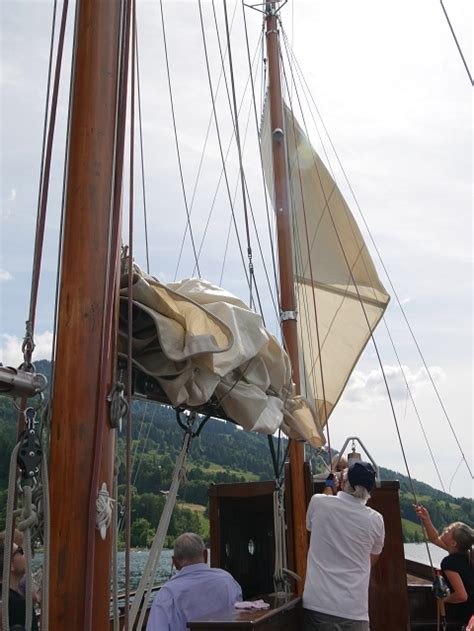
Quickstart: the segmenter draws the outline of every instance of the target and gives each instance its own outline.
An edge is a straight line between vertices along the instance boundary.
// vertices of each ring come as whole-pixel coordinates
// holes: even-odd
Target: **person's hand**
[[[420,517],[422,521],[425,521],[429,519],[429,513],[427,509],[422,505],[420,504],[416,504],[418,505],[413,505],[415,509],[415,511],[418,517]]]

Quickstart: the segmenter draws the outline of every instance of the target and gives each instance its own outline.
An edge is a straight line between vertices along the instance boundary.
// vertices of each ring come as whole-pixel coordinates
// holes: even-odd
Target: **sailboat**
[[[48,628],[107,629],[109,622],[109,573],[112,541],[109,534],[102,539],[95,526],[96,499],[101,486],[113,489],[115,421],[111,420],[108,400],[122,370],[129,396],[140,394],[201,414],[219,416],[272,435],[280,424],[291,438],[287,487],[292,501],[286,507],[291,520],[291,571],[304,579],[307,544],[304,516],[306,510],[308,478],[305,473],[303,439],[317,446],[323,444],[322,434],[359,357],[382,316],[389,301],[360,232],[341,193],[284,99],[280,63],[283,48],[279,19],[281,2],[267,2],[255,7],[264,13],[269,82],[261,124],[261,148],[270,199],[274,208],[280,268],[277,315],[282,344],[271,334],[254,341],[259,350],[265,347],[271,353],[254,361],[246,352],[246,337],[266,336],[262,321],[237,298],[202,280],[166,284],[133,266],[133,225],[128,229],[129,249],[121,269],[120,246],[128,82],[134,85],[136,44],[133,5],[129,3],[97,3],[84,0],[77,3],[74,40],[72,90],[62,242],[49,459],[51,508],[48,575],[49,603],[43,614]],[[179,322],[191,352],[179,356],[174,348],[166,348]],[[240,416],[249,390],[255,390],[254,371],[261,403],[259,411]],[[250,302],[257,303],[253,260],[249,255]],[[244,201],[247,197],[241,150],[236,152]],[[149,341],[150,320],[165,335]],[[233,112],[234,134],[238,134],[238,107],[234,96]],[[210,321],[210,329],[194,331],[194,325],[202,320]],[[388,578],[383,567],[373,597]],[[406,593],[404,608],[397,602],[394,608],[407,615]],[[401,538],[397,544],[397,563],[401,563]],[[231,356],[233,347],[242,352],[237,360]],[[187,227],[190,235],[193,221],[188,212]],[[204,385],[203,374],[208,373],[211,385]],[[158,360],[152,359],[150,350],[157,350]],[[301,591],[301,582],[294,583],[295,592]],[[386,489],[395,498],[396,487]],[[235,319],[237,325],[233,330],[228,322]],[[133,199],[132,179],[128,191]],[[245,219],[252,222],[250,208]],[[302,318],[309,313],[312,324]],[[184,313],[190,320],[183,326]],[[160,309],[151,309],[158,300]]]

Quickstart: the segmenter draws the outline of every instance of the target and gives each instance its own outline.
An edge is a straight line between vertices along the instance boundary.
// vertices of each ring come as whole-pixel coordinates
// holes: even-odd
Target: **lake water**
[[[429,559],[425,543],[404,543],[405,554],[405,558],[429,565]],[[448,552],[428,542],[431,557],[434,567],[439,568],[442,559],[447,556]]]
[[[130,590],[132,591],[136,589],[144,571],[148,556],[148,550],[132,550],[130,561]],[[155,583],[158,584],[166,582],[172,574],[172,550],[165,549],[162,553],[158,567],[155,576]],[[405,558],[429,565],[429,561],[425,543],[405,543]],[[118,552],[119,580],[119,591],[125,591],[125,551]],[[432,544],[428,544],[434,566],[439,567],[441,561],[447,553],[443,550]],[[38,552],[33,562],[34,570],[42,563],[42,554]]]
[[[133,591],[137,588],[141,577],[143,575],[148,557],[148,550],[132,550],[130,557],[130,590]],[[160,584],[166,582],[171,576],[173,571],[172,564],[172,549],[163,549],[155,576],[155,584]],[[125,551],[118,551],[118,579],[119,591],[125,591]],[[37,552],[32,562],[33,571],[36,571],[41,565],[43,561],[43,553]]]

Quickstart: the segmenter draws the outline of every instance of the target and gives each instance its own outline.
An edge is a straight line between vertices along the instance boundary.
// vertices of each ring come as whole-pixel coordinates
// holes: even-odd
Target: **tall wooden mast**
[[[272,134],[272,152],[279,259],[280,283],[280,307],[284,342],[291,361],[296,391],[300,393],[300,383],[297,338],[297,308],[294,287],[294,273],[289,196],[289,185],[286,156],[286,146],[284,132],[283,103],[282,99],[278,21],[275,8],[275,2],[267,2],[266,7],[266,28],[271,126]],[[303,468],[304,464],[304,444],[292,441],[290,447],[291,490],[294,532],[295,571],[304,579],[306,571],[306,563],[308,544],[308,538],[305,522],[306,506]],[[302,591],[303,581],[297,585],[298,592]]]
[[[91,631],[109,628],[111,532],[103,542],[95,528],[95,499],[102,483],[106,482],[110,493],[112,488],[114,456],[114,432],[109,423],[106,397],[110,390],[115,359],[114,332],[114,309],[119,253],[120,176],[125,124],[124,103],[125,80],[120,81],[121,56],[127,32],[129,2],[78,0],[76,11],[75,41],[72,74],[72,92],[63,237],[51,431],[50,474],[51,522],[49,595],[49,626],[50,630]]]

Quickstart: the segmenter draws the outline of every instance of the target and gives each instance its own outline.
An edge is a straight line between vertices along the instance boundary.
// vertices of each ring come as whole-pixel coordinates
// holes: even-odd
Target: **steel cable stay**
[[[237,221],[234,208],[226,164],[223,149],[219,123],[217,113],[216,104],[214,98],[214,91],[209,62],[209,57],[203,19],[201,0],[198,0],[202,39],[205,58],[210,96],[212,105],[212,109],[219,149],[220,158],[222,163],[227,194],[239,249],[242,262],[245,268],[244,255],[237,225]],[[246,272],[247,282],[249,282],[248,276]]]
[[[227,10],[227,2],[224,0],[224,8],[226,31],[228,55],[229,69],[231,81],[232,95],[232,101],[234,117],[235,136],[237,145],[237,149],[239,160],[239,167],[243,208],[244,212],[245,228],[247,243],[248,266],[249,286],[249,307],[253,307],[253,293],[254,274],[253,255],[250,237],[249,219],[248,214],[246,189],[244,179],[243,163],[242,154],[242,149],[240,137],[240,130],[239,125],[233,66],[232,52]]]
[[[221,172],[214,197],[208,217],[202,239],[199,247],[198,254],[198,260],[201,254],[211,217],[221,180],[223,175],[225,175],[225,165],[221,171]],[[249,81],[253,89],[252,72],[250,72],[247,81],[241,101],[241,105],[239,107],[239,113],[242,106],[245,95]],[[224,164],[228,163],[227,162],[227,157],[232,146],[232,142],[235,131],[235,116],[233,116],[234,124],[234,132],[229,142],[228,148],[226,152],[226,156],[224,160]],[[222,47],[220,43],[220,38],[218,34],[219,48],[221,56],[221,64],[223,69],[224,65],[225,57],[228,50],[228,44],[226,48],[226,52],[222,55]],[[266,268],[265,260],[262,252],[261,251],[262,265]],[[214,90],[213,103],[215,103],[216,93],[217,95],[217,90]],[[232,198],[234,201],[231,207],[232,209],[235,205],[235,193]],[[219,84],[222,76],[222,71],[219,77]],[[226,257],[224,255],[224,260],[223,265],[225,265],[225,261]],[[216,26],[217,30],[217,18],[215,18]],[[222,271],[221,273],[221,280],[219,281],[221,284],[222,278]],[[207,143],[208,132],[206,135],[206,141]],[[256,287],[256,291],[258,295],[258,287]],[[230,101],[230,95],[228,94],[229,103]],[[226,87],[227,85],[227,80],[225,79]],[[250,197],[249,199],[249,204],[251,205]],[[186,235],[187,227],[186,225],[185,233]],[[261,305],[260,307],[260,312],[262,313]],[[265,272],[268,278],[268,275],[265,269]],[[208,74],[210,72],[208,66]],[[260,251],[262,247],[259,245]],[[204,40],[206,35],[203,35]],[[184,241],[184,236],[183,238],[182,245]],[[271,288],[269,284],[270,291],[271,293]],[[202,162],[202,155],[201,157],[201,164]],[[249,66],[252,67],[253,63]],[[224,79],[226,76],[224,73]],[[227,240],[227,244],[228,246],[228,238]],[[256,54],[254,58],[255,61]],[[245,138],[247,134],[246,131]],[[257,297],[260,303],[258,296]],[[248,129],[248,122],[247,127]],[[208,131],[209,133],[209,126]]]
[[[199,163],[193,187],[193,191],[190,206],[190,215],[192,212],[197,188],[199,181],[208,141],[213,119],[213,113],[211,108],[209,119]],[[221,61],[221,65],[216,90],[214,96],[216,100],[219,93],[221,83],[223,76],[225,79],[225,70],[224,59],[227,54],[227,50],[224,52],[224,58],[220,49]],[[181,243],[174,279],[176,280],[180,264],[188,229],[188,225],[186,224]],[[212,213],[212,209],[209,214],[204,233],[205,235],[207,228]],[[203,235],[198,253],[198,258],[199,258],[204,238]],[[235,13],[235,9],[232,20],[233,23]],[[229,148],[226,154],[226,160],[229,150]],[[222,170],[219,181],[219,183],[222,176]],[[217,28],[217,20],[216,22],[216,30]],[[215,198],[212,207],[215,201]]]
[[[277,274],[277,269],[274,239],[272,231],[272,226],[268,194],[265,182],[264,168],[259,129],[259,118],[257,114],[257,109],[254,80],[251,82],[252,94],[252,102],[254,114],[255,127],[259,141],[258,145],[261,174],[263,185],[265,208],[267,220],[268,234],[268,238],[270,247],[274,281],[274,289],[278,295],[274,298],[269,278],[268,277],[264,260],[262,254],[262,259],[264,263],[265,272],[270,293],[274,306],[276,315],[278,316],[279,292],[279,284]],[[252,65],[250,57],[250,49],[247,24],[245,12],[245,5],[242,1],[242,12],[246,44],[247,58],[249,69],[250,76]],[[263,40],[264,28],[263,24],[260,39],[262,51],[262,71],[264,67],[264,51]],[[262,77],[262,89],[265,90],[265,77]]]
[[[303,186],[301,177],[300,160],[299,152],[297,148],[296,154],[299,178],[299,191],[301,196],[302,202],[304,225],[304,231],[308,256],[307,264],[309,268],[312,289],[312,311],[315,317],[315,329],[317,345],[317,356],[316,360],[319,364],[321,383],[324,417],[322,425],[325,425],[328,443],[328,449],[330,455],[331,453],[331,446],[329,426],[329,418],[326,399],[325,382],[322,358],[322,342],[320,338],[318,320],[318,311],[315,290],[315,284],[311,258],[311,253],[313,244],[310,245],[309,233],[308,229],[307,220],[306,207],[303,192]],[[284,64],[282,62],[283,75],[291,110],[293,111],[292,99]],[[293,115],[292,119],[293,123],[293,133],[296,138],[295,120]],[[282,51],[280,46],[280,56],[282,56]],[[294,241],[297,241],[295,233]],[[331,473],[332,471],[332,460],[331,462]],[[293,81],[290,85],[295,85]],[[315,233],[314,238],[317,238]]]
[[[146,198],[145,173],[144,144],[143,130],[141,88],[139,57],[139,51],[138,34],[137,21],[135,18],[134,29],[134,42],[136,62],[136,76],[139,129],[140,154],[141,176],[143,203],[143,211],[144,229],[145,245],[146,265],[147,273],[150,274],[149,240],[148,237],[148,218]]]
[[[225,395],[221,398],[225,398],[226,395]],[[234,388],[235,386],[237,384],[234,384]],[[229,394],[229,392],[225,393],[228,394]],[[151,425],[150,423],[150,425],[149,428]],[[201,428],[202,430],[202,425]],[[236,383],[238,383],[237,381]],[[249,363],[250,365],[250,362]],[[245,374],[245,371],[244,372]],[[231,389],[232,391],[232,388]],[[221,400],[222,402],[222,399]]]
[[[18,527],[24,536],[24,549],[26,564],[26,621],[26,628],[31,628],[33,613],[33,586],[31,570],[31,553],[38,539],[47,544],[49,540],[49,496],[46,459],[47,449],[43,448],[44,411],[47,407],[44,394],[47,384],[46,376],[37,373],[31,359],[35,348],[34,336],[41,270],[51,168],[52,152],[56,122],[60,79],[68,9],[67,0],[63,4],[56,54],[54,55],[57,15],[57,1],[53,5],[50,38],[42,139],[35,231],[28,316],[25,335],[22,345],[23,361],[17,372],[7,368],[2,370],[10,386],[3,393],[13,397],[13,405],[19,412],[17,430],[17,444],[10,455],[10,469],[6,511],[5,560],[2,570],[3,582],[8,592],[10,562],[16,519],[20,519]],[[48,619],[48,591],[45,587],[43,605],[46,624]],[[8,607],[2,607],[3,628],[8,628]],[[45,559],[44,574],[48,576],[48,563]],[[15,508],[21,495],[21,508]],[[32,396],[39,400],[28,404]],[[16,396],[21,399],[19,406],[15,400]],[[55,58],[54,77],[53,62]]]
[[[125,263],[128,275],[127,282],[127,394],[128,407],[127,414],[125,471],[126,481],[125,518],[125,589],[126,593],[125,600],[126,604],[125,611],[125,630],[133,629],[133,621],[130,627],[130,614],[128,604],[130,600],[130,585],[131,565],[130,561],[131,543],[132,459],[132,408],[133,386],[133,271],[134,249],[134,195],[135,157],[135,117],[136,87],[136,53],[137,49],[136,40],[136,1],[132,0],[131,33],[131,54],[130,67],[131,71],[130,86],[130,132],[129,155],[129,193],[128,224],[128,251]]]
[[[384,315],[383,320],[388,335],[400,369],[403,376],[407,391],[409,397],[417,418],[421,430],[428,450],[441,486],[442,490],[446,492],[445,487],[428,438],[424,427],[411,389],[409,385],[405,370],[402,364],[387,322]]]
[[[468,76],[471,83],[474,87],[474,80],[466,60],[461,47],[459,43],[453,27],[450,20],[443,2],[443,0],[440,0],[440,4],[452,35],[455,43]]]
[[[297,150],[297,158],[300,189],[302,200],[304,223],[304,229],[306,240],[306,245],[308,253],[308,260],[311,283],[313,287],[312,296],[312,308],[315,318],[315,327],[317,347],[317,359],[319,366],[321,381],[322,396],[324,413],[323,423],[326,427],[329,454],[331,454],[331,447],[329,421],[325,388],[325,382],[322,358],[322,345],[319,332],[318,310],[314,286],[315,284],[310,254],[311,250],[309,242],[309,235],[307,221],[306,207],[304,201],[303,190],[300,167],[299,153]],[[295,133],[295,127],[292,132]],[[331,473],[332,471],[332,462],[331,464]],[[294,117],[293,124],[294,126]],[[291,106],[291,98],[290,103]]]
[[[198,258],[200,258],[205,241],[217,198],[222,180],[225,175],[225,166],[228,161],[230,151],[232,147],[235,131],[235,126],[229,141],[224,159],[224,162],[220,172],[210,209],[199,247]],[[234,217],[232,213],[235,206],[236,192],[233,192],[231,206],[231,225],[234,220]],[[249,282],[247,271],[242,250],[240,246],[240,251],[243,268],[246,275],[247,283]],[[249,76],[239,108],[239,114],[243,105],[248,84],[251,80]],[[224,265],[226,257],[224,257],[223,265]],[[240,239],[238,236],[238,241],[240,245]],[[220,284],[222,281],[222,272],[221,277]]]
[[[243,263],[243,254],[236,222],[234,210],[235,202],[235,194],[234,197],[234,203],[230,202],[231,206],[232,221],[234,224],[242,260]],[[208,60],[206,40],[202,18],[202,11],[201,13],[201,19],[203,39],[207,63],[209,81],[212,86],[212,81],[210,75]],[[251,70],[252,64],[250,64],[250,70],[241,103],[242,105],[249,80],[253,88],[252,72]],[[227,187],[228,195],[230,195],[229,185],[228,184],[227,171],[225,167],[227,160],[227,151],[226,158],[223,162],[223,169]],[[257,285],[254,285],[256,289],[257,297],[260,307],[261,314],[263,314],[258,293],[258,289]],[[217,115],[215,114],[216,126],[218,130],[218,136],[220,147],[220,134],[217,122]],[[262,263],[265,268],[265,260],[262,252],[261,253]],[[235,128],[235,115],[233,116],[234,124],[234,134],[238,134]],[[250,285],[250,278],[246,271],[247,283]],[[243,187],[246,192],[245,175],[243,177],[244,182]],[[228,247],[230,232],[226,244],[226,252]],[[215,98],[213,101],[213,111],[215,112]],[[223,270],[222,268],[220,282],[222,282]],[[232,139],[230,140],[228,151],[230,150]],[[229,103],[231,104],[230,94],[228,94]],[[226,50],[229,50],[229,44],[228,42]],[[244,205],[245,203],[245,191],[244,193]],[[224,257],[223,268],[225,264],[225,259]],[[272,288],[269,285],[270,293]],[[222,64],[224,61],[221,56]],[[211,94],[214,92],[211,88]],[[251,204],[250,199],[248,199],[250,205]],[[201,252],[202,244],[199,251]],[[207,231],[207,224],[206,226],[206,233]],[[220,41],[219,36],[218,39]],[[227,87],[227,80],[226,85]],[[248,129],[248,122],[247,127]]]
[[[320,119],[337,162],[340,168],[363,223],[389,284],[392,293],[400,310],[408,330],[412,339],[440,406],[443,414],[448,424],[464,463],[472,479],[473,473],[465,455],[451,420],[429,367],[410,323],[402,302],[394,285],[390,274],[370,228],[364,214],[352,185],[329,133],[325,125],[316,103],[302,72],[298,62],[292,51],[292,57],[300,77],[306,97],[311,100],[314,109],[317,113]]]
[[[348,262],[346,254],[331,211],[329,201],[323,188],[322,188],[325,199],[325,206],[330,217],[333,227],[346,263],[346,265],[357,293],[358,297],[375,350],[381,370],[390,404],[401,449],[413,495],[416,503],[416,494],[410,472],[401,435],[397,416],[395,410],[390,390],[378,347],[365,308],[364,304],[360,295],[359,289],[354,277],[352,269]],[[428,549],[431,566],[432,566],[431,557]],[[316,163],[314,168],[318,171]]]
[[[197,415],[193,413],[186,414],[186,421],[181,421],[180,411],[176,411],[178,424],[184,429],[184,436],[181,450],[176,462],[169,491],[166,496],[166,500],[149,554],[146,565],[130,609],[129,622],[129,629],[133,629],[138,618],[138,629],[142,628],[154,580],[156,570],[164,544],[165,538],[176,502],[179,487],[186,474],[187,457],[191,439],[198,436],[209,419],[209,415],[199,422],[197,429],[193,429]]]
[[[230,198],[230,191],[226,168],[227,156],[232,144],[232,137],[225,158],[222,158],[222,144],[220,138],[220,132],[217,120],[217,116],[215,104],[214,89],[213,91],[208,56],[206,38],[204,28],[201,3],[199,3],[200,10],[201,26],[205,56],[211,95],[214,116],[221,154],[221,158],[223,162],[223,168],[221,174],[224,174],[231,210],[232,222],[234,223],[235,231],[243,264],[244,264],[243,253],[236,221],[234,209],[235,205],[235,196]],[[252,73],[250,72],[241,102],[242,105],[249,80],[253,86],[252,77]],[[199,251],[200,253],[206,235],[210,217],[209,217]],[[235,117],[239,114],[233,116],[234,124],[234,130],[233,134],[237,135],[238,131],[235,125]],[[245,273],[250,287],[251,279],[246,270]],[[221,278],[220,283],[222,280],[223,270],[225,265],[225,256],[221,273]],[[226,253],[228,248],[230,232],[226,242]],[[245,204],[245,183],[243,183],[244,193],[244,206]],[[258,294],[258,288],[256,288],[258,302],[261,303]],[[265,266],[263,254],[262,253],[262,261]],[[214,204],[217,194],[217,189],[213,203]],[[229,41],[226,50],[229,51]],[[221,55],[221,57],[222,64],[225,63]],[[220,183],[221,178],[219,178],[218,188]],[[228,94],[229,104],[230,102],[230,97]],[[245,264],[243,269],[246,269]],[[262,310],[260,303],[260,310]]]
[[[56,122],[57,108],[59,89],[68,7],[68,0],[64,1],[59,34],[53,85],[51,87],[56,20],[57,0],[54,1],[53,10],[47,80],[42,143],[40,174],[38,190],[37,213],[34,250],[29,312],[27,327],[28,328],[24,343],[25,361],[28,367],[28,354],[30,358],[34,348],[34,332],[43,247],[50,177],[52,152]]]
[[[288,66],[290,70],[292,80],[291,85],[295,87],[295,92],[300,110],[304,130],[307,137],[309,138],[309,132],[300,96],[300,91],[298,90],[292,63],[287,49]],[[362,256],[361,258],[362,251],[360,251],[358,259],[354,262],[354,266],[358,263],[362,262],[366,274],[369,275],[369,271]],[[330,165],[329,157],[326,151],[321,135],[320,135],[318,126],[317,126],[318,135],[326,157]],[[354,228],[351,224],[350,228],[355,242],[356,236]],[[334,181],[336,181],[336,177],[331,167],[330,171]],[[376,294],[374,289],[373,292],[373,296],[376,300]],[[333,191],[331,193],[328,197],[328,203],[329,201]],[[284,42],[288,43],[288,38],[286,37]],[[292,111],[294,111],[292,103],[290,102]],[[285,80],[288,85],[288,81],[285,74]],[[294,125],[294,118],[293,121],[293,132],[295,128]],[[316,232],[313,241],[316,237]]]
[[[172,90],[171,75],[168,52],[167,40],[163,4],[163,0],[160,0],[160,7],[163,41],[168,84],[168,88],[172,119],[175,144],[180,175],[181,186],[186,214],[187,222],[189,228],[192,250],[199,276],[201,276],[194,237],[190,219],[190,211],[188,203],[181,157],[174,105],[173,91]]]
[[[302,391],[307,395],[309,391],[308,381],[313,371],[308,369],[317,365],[317,358],[314,351],[312,336],[309,336],[308,348],[301,344],[301,361],[304,368],[302,375]],[[305,291],[301,297],[297,294],[297,303],[298,313],[308,316],[310,312],[310,307],[308,303],[309,299]],[[295,260],[295,268],[296,272],[303,269],[301,245],[297,239],[294,240],[295,246],[294,256]],[[316,398],[318,395],[318,388],[317,379],[312,380],[312,385]],[[299,332],[301,337],[303,322],[303,318],[300,317],[298,321]],[[297,232],[295,212],[293,213],[293,230],[295,235]]]
[[[322,184],[317,164],[313,163],[318,177],[325,201],[325,208],[327,211],[333,227],[334,233],[338,241],[340,249],[344,258],[346,266],[357,294],[358,300],[362,310],[367,327],[369,331],[384,382],[397,435],[410,484],[412,493],[415,503],[418,503],[416,493],[410,471],[405,449],[400,430],[398,419],[392,397],[387,377],[382,361],[378,345],[375,339],[374,331],[370,324],[364,303],[360,294],[358,284],[355,279],[352,267],[349,263],[339,232],[337,228],[328,198]],[[425,531],[423,530],[424,536],[431,567],[434,573],[433,565],[429,548],[427,544]]]
[[[433,566],[431,559],[431,556],[428,545],[426,535],[426,533],[424,529],[423,524],[421,524],[425,543],[427,549],[428,557],[430,560],[430,564],[432,568],[432,569],[434,573]],[[397,425],[397,432],[399,435],[400,445],[401,443],[402,448],[402,452],[404,456],[405,462],[406,462],[404,451],[401,440],[401,436]],[[409,475],[409,477],[412,488],[412,490],[416,503],[416,496],[414,492],[414,489],[410,474]],[[439,475],[438,469],[436,464],[435,462],[435,467]],[[426,363],[424,362],[427,372],[429,372],[426,366]],[[430,453],[432,453],[430,448],[428,442],[428,447],[430,451]],[[384,373],[384,379],[386,383],[386,377]],[[441,485],[443,489],[444,487],[442,482],[441,480]],[[425,434],[423,427],[422,429],[423,433]],[[375,341],[373,338],[374,343],[375,345]],[[409,471],[407,467],[408,474],[409,472]],[[393,287],[392,283],[390,283],[392,285],[392,289]],[[411,395],[411,390],[410,392],[410,397]],[[365,219],[364,222],[366,225]],[[380,259],[380,255],[379,253],[379,257]],[[408,467],[407,462],[406,465]],[[336,155],[337,157],[337,152]],[[430,377],[431,379],[431,374]],[[388,388],[388,383],[387,386]],[[393,410],[393,405],[392,408]],[[334,147],[333,148],[334,150]],[[339,161],[339,158],[338,159]],[[347,176],[346,177],[347,179]],[[359,209],[360,211],[360,208]],[[372,240],[373,242],[373,239]],[[398,300],[398,297],[397,298]],[[420,353],[421,355],[421,352]],[[433,384],[434,386],[434,383]],[[421,423],[421,420],[420,421]],[[462,454],[462,451],[461,452]]]

